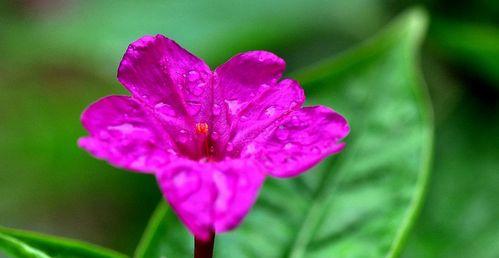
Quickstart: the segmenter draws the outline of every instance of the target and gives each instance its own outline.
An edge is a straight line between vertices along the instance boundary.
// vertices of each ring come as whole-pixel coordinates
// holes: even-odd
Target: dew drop
[[[188,139],[187,131],[183,129],[182,128],[179,132],[180,134],[178,138],[178,139],[181,143],[185,143],[189,140]]]
[[[142,168],[147,165],[147,157],[145,156],[140,156],[134,160],[130,165],[131,167],[138,168],[138,169]]]
[[[160,64],[161,68],[165,73],[168,72],[168,59],[164,58],[160,60]]]
[[[220,105],[216,104],[214,104],[213,107],[213,113],[216,117],[217,116],[220,114],[221,110],[221,109]]]
[[[294,101],[293,100],[290,104],[290,107],[291,109],[297,107],[298,106],[298,102]]]
[[[229,110],[230,111],[232,115],[234,115],[238,112],[241,105],[238,100],[225,100],[226,104],[227,103]]]
[[[270,117],[274,116],[274,115],[276,112],[276,108],[275,106],[271,106],[267,108],[264,112],[266,116]]]
[[[187,107],[189,114],[193,115],[197,115],[200,112],[201,108],[201,103],[193,101],[186,101]]]
[[[320,154],[321,152],[320,148],[316,146],[315,146],[311,148],[311,152],[315,154]]]
[[[212,131],[211,137],[214,141],[215,140],[219,139],[219,134],[218,133],[214,131],[213,133]]]
[[[193,85],[189,87],[189,90],[193,95],[198,96],[202,95],[205,90],[205,83],[198,83],[200,84]]]
[[[293,126],[298,126],[300,124],[300,120],[297,115],[293,115],[292,118],[291,122]]]
[[[164,115],[171,116],[175,116],[176,114],[175,110],[169,105],[163,102],[158,102],[154,107],[156,111]]]
[[[294,144],[290,143],[286,143],[284,146],[284,150],[290,150],[294,148]]]
[[[199,73],[196,71],[192,70],[187,73],[187,77],[188,81],[193,82],[199,79],[200,77]]]
[[[233,151],[234,147],[232,143],[228,142],[230,143],[227,143],[226,150],[230,152],[231,151]]]
[[[103,131],[100,131],[99,136],[101,139],[105,140],[110,138],[110,134],[105,130],[101,130]]]
[[[124,124],[112,126],[107,126],[108,130],[112,130],[117,131],[123,134],[129,134],[133,132],[134,132],[135,127],[132,124],[128,123],[124,123]]]
[[[264,165],[269,168],[273,167],[273,161],[269,156],[265,156],[264,159]]]
[[[252,154],[256,152],[256,147],[254,143],[249,144],[246,148],[246,152],[249,154]]]
[[[178,154],[172,149],[167,149],[167,152],[172,155],[177,156]]]
[[[289,132],[282,124],[281,127],[280,125],[276,131],[275,130],[276,137],[280,140],[286,140],[288,138]]]
[[[247,115],[243,115],[240,117],[240,121],[245,122],[249,120],[249,117]]]
[[[260,91],[264,91],[270,88],[270,85],[268,84],[261,84],[259,89]]]
[[[178,174],[173,178],[173,184],[177,187],[181,187],[186,184],[189,180],[188,177],[185,172],[182,172]]]

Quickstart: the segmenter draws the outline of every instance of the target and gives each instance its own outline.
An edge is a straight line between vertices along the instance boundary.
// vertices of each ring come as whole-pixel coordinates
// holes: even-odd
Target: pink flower
[[[143,37],[129,45],[118,69],[118,80],[131,92],[131,96],[108,96],[92,104],[82,113],[81,121],[91,135],[80,138],[78,144],[96,157],[107,161],[115,166],[140,172],[155,174],[165,197],[182,221],[197,238],[206,239],[212,234],[231,230],[239,224],[252,206],[267,175],[279,178],[297,176],[328,156],[340,152],[344,146],[340,141],[350,132],[346,119],[329,108],[323,106],[301,107],[305,99],[303,90],[296,81],[289,79],[280,80],[286,63],[274,54],[263,51],[252,51],[238,54],[213,71],[200,59],[188,52],[173,41],[161,35]]]

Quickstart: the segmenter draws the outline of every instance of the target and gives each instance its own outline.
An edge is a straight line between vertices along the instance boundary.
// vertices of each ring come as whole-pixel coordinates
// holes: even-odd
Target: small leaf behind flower
[[[319,258],[342,257],[397,257],[421,204],[429,173],[430,160],[432,152],[433,126],[429,104],[417,66],[417,56],[420,44],[426,28],[426,14],[417,8],[404,14],[377,36],[358,47],[338,57],[302,71],[291,77],[298,79],[306,90],[309,104],[321,104],[331,106],[349,120],[352,129],[344,152],[327,160],[306,174],[293,179],[283,180],[271,179],[267,180],[257,203],[242,225],[230,233],[217,236],[214,257],[262,257]],[[161,204],[150,225],[137,252],[137,258],[153,257],[184,258],[192,256],[192,238],[171,211]]]
[[[127,256],[104,248],[74,240],[70,240],[62,238],[44,235],[36,233],[0,227],[0,254],[3,252],[14,258],[49,258],[53,257],[64,258],[124,258]]]

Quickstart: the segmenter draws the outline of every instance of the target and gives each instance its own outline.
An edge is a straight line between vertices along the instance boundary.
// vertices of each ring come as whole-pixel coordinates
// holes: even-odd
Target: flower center
[[[207,123],[196,123],[195,127],[196,133],[200,134],[207,135],[209,131],[209,128]]]
[[[209,127],[207,123],[196,123],[195,128],[196,133],[201,135],[202,136],[203,146],[203,153],[205,157],[206,157],[208,161],[211,161],[213,157],[212,156],[212,147],[210,146],[209,137]]]

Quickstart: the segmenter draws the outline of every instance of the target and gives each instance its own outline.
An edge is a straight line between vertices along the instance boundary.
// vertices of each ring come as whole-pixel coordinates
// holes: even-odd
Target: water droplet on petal
[[[204,93],[205,89],[206,83],[198,83],[200,84],[192,85],[189,88],[189,90],[193,95],[198,96],[202,95]]]
[[[103,130],[101,132],[100,130],[99,137],[104,140],[105,140],[110,138],[110,134],[107,132],[109,131]]]
[[[246,148],[246,153],[251,154],[255,153],[256,151],[256,147],[254,143],[249,144]]]
[[[134,167],[140,169],[147,165],[147,160],[146,156],[140,156],[134,160],[130,165],[132,167]]]
[[[124,123],[124,124],[112,126],[107,126],[108,130],[117,131],[123,134],[129,134],[133,132],[134,132],[135,127],[132,124],[128,123]]]
[[[199,73],[196,71],[192,70],[187,73],[187,77],[188,81],[193,82],[199,79],[200,77]]]
[[[298,126],[300,124],[300,120],[297,115],[293,115],[292,118],[291,122],[293,126]]]
[[[193,115],[197,115],[200,112],[201,108],[201,103],[193,101],[186,101],[187,107],[189,114]]]
[[[167,73],[168,71],[168,59],[166,58],[162,58],[160,61],[160,65],[163,72]]]
[[[230,152],[230,150],[231,152],[234,148],[233,144],[229,142],[228,144],[227,142],[226,150]]]
[[[171,116],[175,116],[176,114],[175,110],[169,105],[163,102],[158,102],[154,107],[156,111],[164,115]]]
[[[316,146],[315,146],[311,148],[311,152],[315,154],[320,154],[321,152],[320,148]]]
[[[211,137],[214,141],[215,140],[219,139],[219,134],[218,133],[214,131],[213,133],[212,131]]]
[[[286,140],[288,138],[289,132],[283,125],[282,125],[278,127],[275,132],[276,137],[280,140]]]
[[[317,140],[316,138],[318,137],[313,137],[313,135],[311,136],[308,132],[304,131],[296,133],[293,137],[296,139],[296,140],[304,145],[308,145],[313,143]]]
[[[182,143],[186,143],[188,140],[188,135],[186,130],[182,129],[179,132],[180,134],[178,138],[178,140]]]
[[[220,105],[216,104],[214,104],[213,107],[213,113],[216,117],[217,116],[220,114],[221,110],[221,109]]]
[[[273,161],[271,157],[267,155],[263,157],[264,161],[264,165],[269,168],[273,168]]]
[[[293,163],[297,162],[297,159],[296,158],[292,156],[289,156],[285,158],[284,161],[286,163]]]
[[[294,145],[295,144],[290,143],[286,143],[284,146],[284,150],[289,150],[293,149]]]
[[[184,172],[182,172],[174,176],[173,180],[173,184],[177,187],[181,187],[188,183],[192,181],[192,178],[189,177],[188,173]]]
[[[245,122],[249,120],[249,117],[247,115],[243,115],[240,117],[240,121]]]
[[[228,108],[231,114],[234,115],[238,112],[241,105],[238,100],[225,100],[228,106]]]
[[[274,116],[274,115],[276,112],[276,108],[275,106],[271,106],[267,108],[264,112],[266,116],[270,117]]]
[[[300,104],[298,102],[294,101],[293,100],[290,104],[290,108],[292,109],[298,106]]]
[[[270,85],[268,84],[261,84],[259,90],[260,91],[264,91],[270,88]]]

